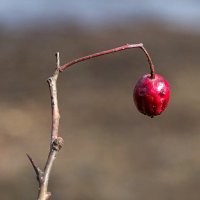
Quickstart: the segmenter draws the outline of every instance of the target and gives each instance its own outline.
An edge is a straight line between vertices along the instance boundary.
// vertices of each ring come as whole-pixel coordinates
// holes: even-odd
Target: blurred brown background
[[[58,84],[59,103],[61,115],[60,134],[65,139],[65,144],[56,161],[52,171],[49,190],[53,193],[52,199],[61,200],[147,200],[198,200],[200,196],[200,137],[199,133],[200,127],[199,119],[200,103],[199,87],[200,83],[199,74],[200,74],[199,61],[200,33],[196,29],[175,27],[171,28],[162,21],[148,20],[148,17],[136,21],[133,17],[128,17],[119,23],[115,22],[109,23],[102,22],[99,26],[85,25],[77,21],[68,21],[62,20],[55,22],[29,23],[23,24],[18,27],[7,27],[5,22],[1,24],[0,35],[0,64],[1,68],[0,83],[1,87],[0,106],[1,113],[0,118],[0,155],[1,159],[0,170],[0,195],[2,200],[21,199],[36,199],[37,193],[37,184],[33,170],[26,156],[26,152],[32,156],[39,166],[43,167],[48,153],[51,121],[51,115],[49,93],[46,80],[53,72],[55,65],[55,52],[60,51],[62,64],[75,58],[128,43],[137,43],[142,42],[150,53],[155,64],[157,73],[161,74],[167,79],[171,86],[171,100],[168,108],[162,115],[152,119],[139,113],[133,103],[132,98],[132,90],[138,78],[149,71],[146,59],[141,50],[134,49],[98,58],[78,64],[61,74]]]

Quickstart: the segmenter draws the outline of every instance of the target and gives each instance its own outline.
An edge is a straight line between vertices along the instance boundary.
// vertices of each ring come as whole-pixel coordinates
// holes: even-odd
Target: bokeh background
[[[137,43],[142,42],[150,53],[155,64],[157,73],[162,74],[167,79],[171,86],[171,99],[168,109],[161,115],[152,119],[139,113],[134,105],[132,98],[132,90],[139,77],[148,72],[148,64],[141,50],[133,49],[106,56],[78,64],[61,74],[58,84],[59,103],[61,115],[60,134],[65,139],[65,144],[56,161],[51,176],[49,189],[53,194],[52,199],[61,200],[169,200],[199,200],[200,196],[200,97],[199,93],[200,77],[199,57],[200,41],[200,2],[196,0],[162,0],[151,0],[147,1],[127,0],[122,1],[116,0],[80,0],[35,1],[15,0],[11,1],[1,0],[0,13],[0,64],[1,68],[0,81],[1,92],[0,99],[0,159],[0,195],[2,200],[21,199],[35,200],[37,196],[37,184],[33,170],[26,156],[26,152],[30,154],[39,166],[43,167],[48,153],[51,121],[51,116],[49,92],[46,80],[53,72],[55,65],[55,52],[60,51],[62,64],[75,58],[128,43]]]

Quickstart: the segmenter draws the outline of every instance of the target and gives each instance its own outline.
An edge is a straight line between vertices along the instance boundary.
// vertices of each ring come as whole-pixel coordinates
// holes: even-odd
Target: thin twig
[[[57,92],[57,81],[59,74],[60,61],[59,52],[57,52],[56,55],[56,65],[57,63],[56,69],[54,73],[51,77],[49,77],[47,81],[49,86],[50,93],[51,99],[52,116],[52,120],[51,137],[51,143],[54,142],[52,141],[58,137],[58,135],[59,121],[60,117],[58,105]]]
[[[47,82],[48,82],[50,93],[51,100],[52,116],[52,123],[50,143],[50,149],[49,153],[44,170],[43,180],[42,181],[40,185],[38,197],[38,200],[47,200],[50,196],[51,195],[48,191],[48,187],[49,179],[51,171],[54,161],[59,150],[62,148],[63,144],[63,140],[62,138],[58,136],[59,122],[60,117],[58,105],[57,94],[57,81],[59,74],[60,60],[59,53],[56,53],[56,69],[52,76],[48,78]]]
[[[63,72],[64,70],[77,63],[85,61],[92,58],[98,57],[104,55],[113,53],[129,49],[134,48],[138,48],[142,49],[142,50],[145,54],[147,58],[149,64],[151,77],[154,78],[155,71],[153,63],[149,54],[142,43],[137,43],[139,44],[126,44],[122,46],[115,48],[103,51],[86,56],[76,59],[65,64],[59,67],[60,71]]]

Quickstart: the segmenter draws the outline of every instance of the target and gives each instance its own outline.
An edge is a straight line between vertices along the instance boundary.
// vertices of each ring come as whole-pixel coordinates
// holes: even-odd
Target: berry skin
[[[170,87],[167,81],[161,76],[157,74],[156,73],[153,79],[150,74],[145,75],[139,79],[134,89],[134,91],[133,96],[135,104],[138,110],[142,113],[151,117],[153,117],[157,115],[160,115],[166,108],[168,104],[170,96]]]

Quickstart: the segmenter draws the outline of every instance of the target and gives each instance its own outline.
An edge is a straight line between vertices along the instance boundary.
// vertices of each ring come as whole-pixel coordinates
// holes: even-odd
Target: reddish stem
[[[128,44],[115,48],[108,50],[103,51],[86,56],[79,58],[75,60],[69,62],[59,67],[60,72],[62,72],[69,67],[77,63],[90,59],[104,55],[114,53],[120,51],[122,51],[128,49],[134,48],[138,48],[142,49],[146,56],[150,67],[150,70],[151,78],[154,78],[155,76],[155,71],[153,63],[149,54],[145,48],[144,47],[142,43],[138,43],[140,44]]]
[[[150,68],[151,79],[154,79],[155,77],[155,69],[151,58],[149,54],[146,49],[145,49],[143,45],[140,47],[142,49],[146,56],[147,57]]]

